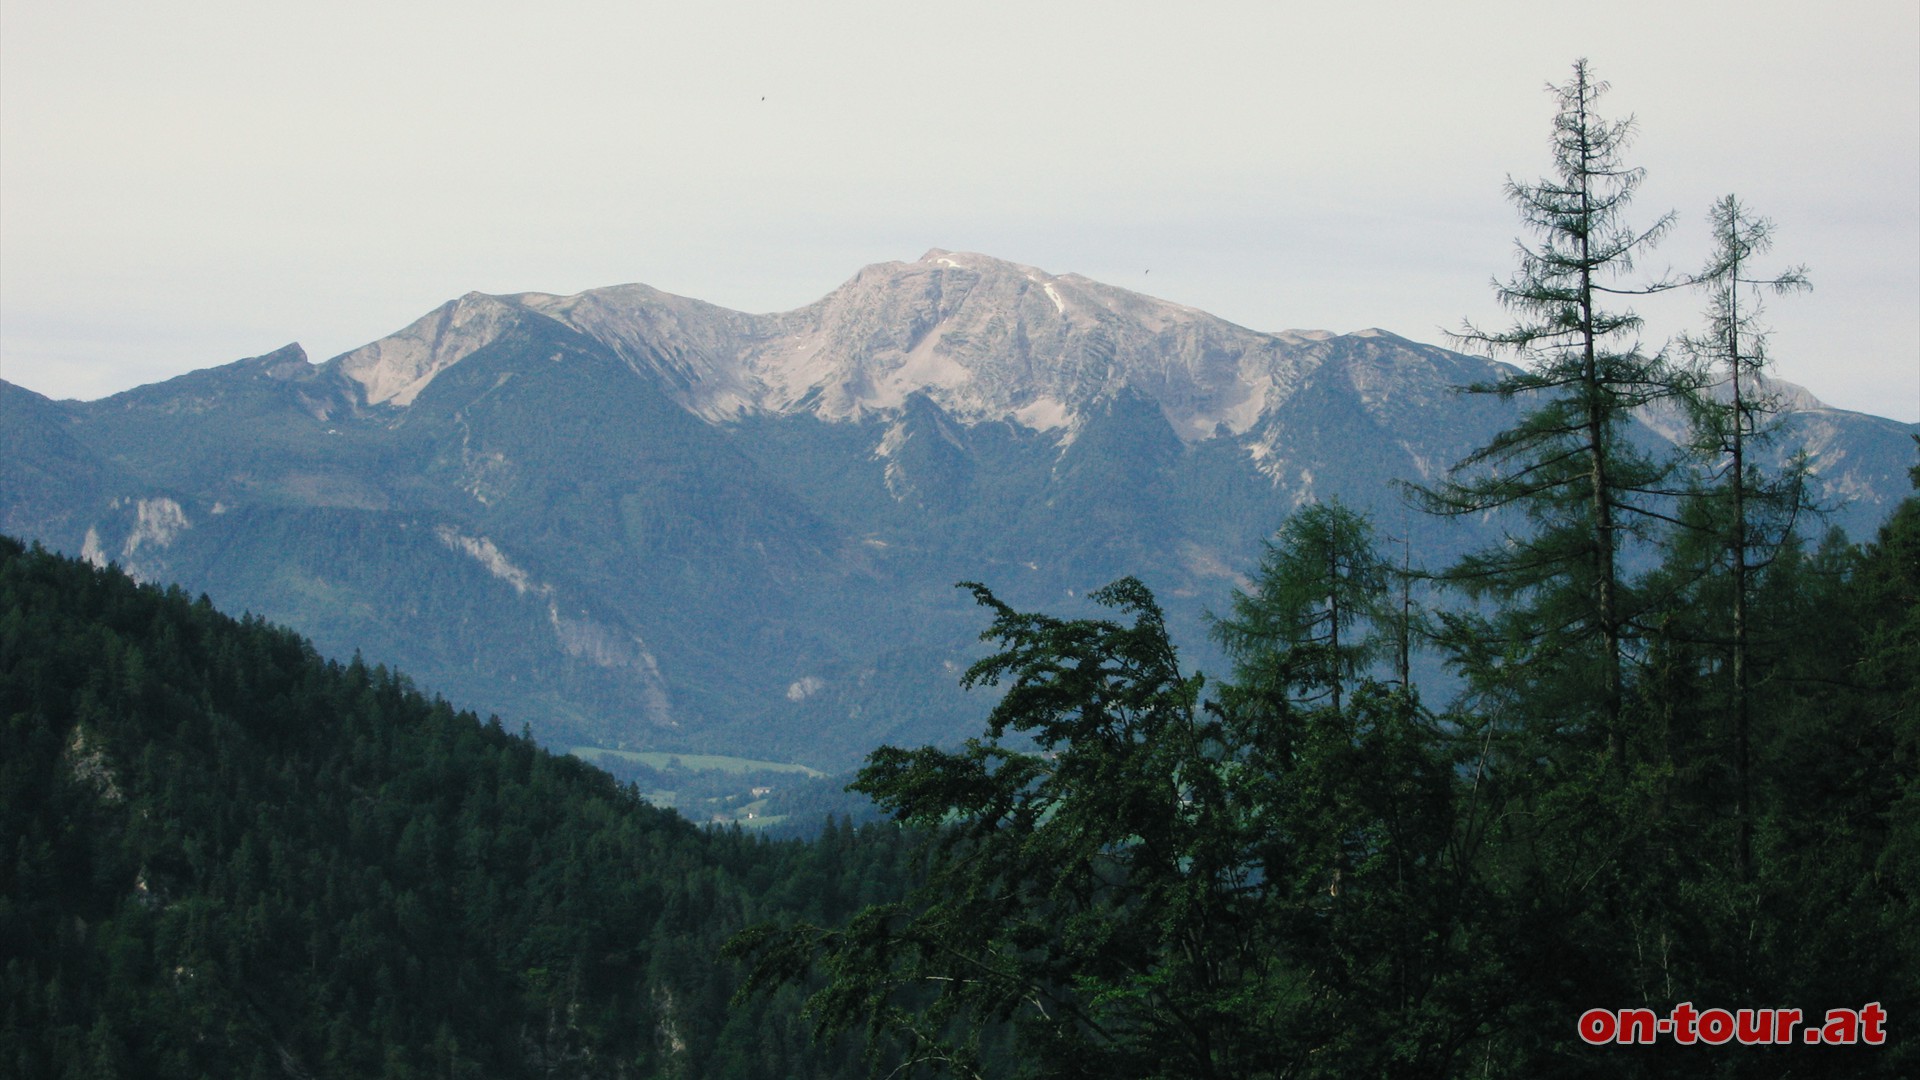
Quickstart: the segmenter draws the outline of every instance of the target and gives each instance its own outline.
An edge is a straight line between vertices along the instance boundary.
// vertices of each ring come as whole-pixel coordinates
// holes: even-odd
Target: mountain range
[[[55,401],[0,381],[0,529],[292,626],[327,653],[392,661],[433,690],[497,713],[555,745],[745,753],[837,769],[882,741],[953,741],[976,730],[987,706],[956,689],[985,620],[953,583],[978,579],[1015,604],[1059,608],[1123,573],[1139,576],[1160,594],[1178,636],[1205,662],[1204,612],[1222,608],[1286,513],[1309,500],[1337,494],[1430,565],[1498,535],[1498,522],[1428,520],[1404,508],[1395,481],[1433,479],[1512,420],[1512,404],[1454,389],[1497,377],[1502,365],[1376,330],[1256,332],[1178,303],[975,254],[933,250],[916,262],[872,265],[819,301],[794,311],[754,316],[633,284],[563,296],[466,294],[382,339],[316,365],[296,345],[90,402]],[[1827,407],[1784,383],[1778,460],[1803,447],[1833,523],[1864,537],[1905,492],[1915,426]],[[1678,435],[1674,424],[1649,415],[1639,435],[1653,445]]]

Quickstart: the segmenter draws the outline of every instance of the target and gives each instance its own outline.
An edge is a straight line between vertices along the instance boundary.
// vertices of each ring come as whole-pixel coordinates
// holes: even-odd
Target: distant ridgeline
[[[0,1073],[17,1077],[859,1076],[865,1069],[851,1040],[814,1048],[797,1012],[798,990],[727,1009],[739,975],[718,948],[741,925],[776,916],[833,921],[906,889],[905,848],[896,829],[832,830],[812,846],[702,830],[645,803],[606,774],[422,695],[386,667],[326,662],[301,637],[253,618],[236,622],[207,603],[0,538],[0,933],[6,1008],[0,1031]]]
[[[302,632],[327,657],[379,656],[439,694],[528,724],[544,745],[727,755],[845,771],[881,742],[951,742],[970,734],[985,703],[956,690],[958,672],[980,656],[976,615],[954,582],[985,581],[1012,604],[1058,610],[1124,574],[1140,577],[1164,604],[1177,640],[1211,672],[1204,620],[1258,564],[1264,542],[1295,507],[1339,496],[1432,568],[1499,538],[1499,519],[1440,520],[1405,508],[1397,481],[1429,482],[1514,421],[1513,403],[1453,390],[1513,373],[1507,366],[1385,333],[1259,332],[1164,299],[980,255],[933,250],[920,260],[870,266],[820,301],[788,313],[749,315],[632,284],[567,296],[467,294],[387,337],[317,365],[296,346],[88,402],[58,401],[0,382],[0,531],[209,596],[226,611],[255,613]],[[1825,407],[1799,389],[1780,385],[1782,431],[1762,465],[1808,449],[1812,493],[1859,540],[1904,496],[1912,425]],[[1633,438],[1657,450],[1688,438],[1684,416],[1648,411],[1632,424]]]

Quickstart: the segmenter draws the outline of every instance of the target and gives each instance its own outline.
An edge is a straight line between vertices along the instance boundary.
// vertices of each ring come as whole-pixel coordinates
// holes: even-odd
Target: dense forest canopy
[[[734,929],[778,913],[831,920],[900,891],[907,849],[897,830],[830,828],[812,844],[764,842],[735,831],[701,831],[598,770],[412,690],[404,677],[376,665],[325,661],[293,633],[252,620],[237,621],[185,596],[0,538],[0,837],[0,939],[6,1012],[0,1023],[0,1070],[17,1077],[855,1076],[864,1073],[857,1046],[814,1046],[791,993],[728,1011],[738,975],[715,957]]]
[[[1068,620],[1010,610],[982,590],[1001,650],[969,675],[1008,686],[983,738],[955,751],[882,749],[857,782],[900,820],[938,831],[927,880],[903,901],[869,908],[845,924],[768,923],[736,940],[763,988],[825,973],[812,1004],[824,1032],[860,1027],[900,1040],[887,1061],[965,1076],[1009,1075],[968,1034],[1013,1024],[1031,1076],[1902,1076],[1915,1066],[1903,1019],[1920,1003],[1920,499],[1910,499],[1872,545],[1779,551],[1757,587],[1750,660],[1756,696],[1739,726],[1715,589],[1692,595],[1627,667],[1624,756],[1614,754],[1613,719],[1595,700],[1557,701],[1534,671],[1479,673],[1460,707],[1434,712],[1404,685],[1345,672],[1332,642],[1343,562],[1322,563],[1317,591],[1285,577],[1302,565],[1276,562],[1220,628],[1239,658],[1232,680],[1214,685],[1181,668],[1150,594],[1126,581],[1098,596],[1124,618]],[[1878,1008],[1887,1018],[1884,1045],[1730,1045],[1586,1046],[1574,1024],[1592,1008],[1670,1010],[1685,1003],[1704,1009],[1801,1008],[1816,1028],[1830,1009]],[[1319,597],[1302,608],[1258,611],[1262,598]],[[1383,589],[1362,617],[1390,620],[1398,613]]]
[[[695,829],[593,769],[418,694],[382,667],[326,662],[290,633],[15,542],[0,543],[0,807],[12,856],[0,867],[7,1007],[0,1050],[14,1075],[848,1076],[909,1060],[996,1075],[1901,1075],[1913,1062],[1899,1036],[1916,996],[1920,810],[1914,795],[1920,688],[1920,501],[1908,500],[1872,545],[1782,552],[1756,595],[1750,865],[1743,865],[1728,712],[1729,676],[1703,627],[1675,628],[1641,673],[1630,772],[1617,777],[1596,741],[1505,715],[1429,711],[1414,692],[1334,664],[1325,600],[1280,620],[1258,602],[1314,595],[1278,576],[1312,571],[1280,559],[1220,626],[1241,662],[1223,684],[1183,672],[1146,591],[1125,583],[1102,595],[1133,620],[1064,620],[992,606],[999,652],[972,677],[1010,682],[986,740],[957,751],[881,751],[860,785],[923,832],[835,827],[808,845]],[[1572,1021],[1597,1003],[1665,1009],[1687,999],[1706,1006],[1885,1007],[1890,1044],[1850,1048],[1582,1047]],[[1376,591],[1347,627],[1362,642],[1401,613]],[[756,957],[763,994],[745,994],[721,943],[758,922],[733,948]],[[1033,737],[1014,750],[993,741],[1011,729]],[[937,841],[915,863],[916,834]]]

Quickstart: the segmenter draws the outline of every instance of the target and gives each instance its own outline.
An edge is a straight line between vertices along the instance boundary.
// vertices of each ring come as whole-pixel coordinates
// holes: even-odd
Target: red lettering
[[[1869,1002],[1858,1009],[1836,1008],[1826,1010],[1823,1018],[1811,1019],[1799,1008],[1696,1008],[1690,1001],[1678,1003],[1664,1017],[1650,1008],[1588,1009],[1580,1015],[1575,1029],[1586,1044],[1652,1045],[1670,1035],[1676,1044],[1720,1046],[1736,1040],[1742,1045],[1792,1045],[1797,1034],[1804,1045],[1885,1045],[1887,1012],[1880,1001]]]
[[[1870,1045],[1883,1045],[1885,1041],[1884,1023],[1886,1019],[1886,1013],[1879,1002],[1873,1002],[1864,1006],[1859,1013],[1862,1023],[1862,1041]]]
[[[1726,1009],[1713,1008],[1699,1014],[1699,1038],[1710,1045],[1722,1045],[1734,1036],[1734,1018]]]
[[[1859,1028],[1859,1018],[1852,1009],[1837,1008],[1828,1010],[1819,1041],[1827,1044],[1850,1045],[1857,1040]]]
[[[1625,1009],[1619,1012],[1617,1041],[1621,1043],[1653,1044],[1656,1040],[1657,1020],[1655,1013],[1651,1009]]]
[[[1773,1010],[1739,1009],[1736,1015],[1736,1039],[1743,1045],[1752,1045],[1761,1044],[1771,1041],[1771,1033],[1773,1029]]]
[[[1580,1018],[1577,1027],[1581,1038],[1589,1044],[1598,1045],[1610,1042],[1616,1037],[1617,1025],[1614,1015],[1610,1010],[1600,1008],[1588,1009]]]
[[[1776,1010],[1774,1016],[1773,1042],[1780,1044],[1790,1044],[1794,1030],[1804,1018],[1800,1009],[1788,1008]]]
[[[1676,1042],[1683,1045],[1690,1045],[1696,1041],[1695,1027],[1697,1015],[1690,1002],[1684,1002],[1675,1006],[1671,1013],[1674,1029],[1674,1037]]]

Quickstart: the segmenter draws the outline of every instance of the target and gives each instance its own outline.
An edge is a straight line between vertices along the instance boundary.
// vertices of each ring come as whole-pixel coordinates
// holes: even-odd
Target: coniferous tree
[[[1630,308],[1608,306],[1621,297],[1669,288],[1669,283],[1631,283],[1636,260],[1672,227],[1671,212],[1643,230],[1627,224],[1627,212],[1644,174],[1624,161],[1633,121],[1604,119],[1596,109],[1606,87],[1581,59],[1567,83],[1552,88],[1558,104],[1553,137],[1553,175],[1531,184],[1509,181],[1508,194],[1535,243],[1519,242],[1519,268],[1495,292],[1516,321],[1504,331],[1467,326],[1462,341],[1523,360],[1527,369],[1467,390],[1518,400],[1525,408],[1518,422],[1462,461],[1443,485],[1413,489],[1426,510],[1451,516],[1513,510],[1526,515],[1531,531],[1461,560],[1441,576],[1471,594],[1506,605],[1494,619],[1452,619],[1449,635],[1468,674],[1488,681],[1518,672],[1527,680],[1559,684],[1560,709],[1596,702],[1585,722],[1600,729],[1615,768],[1624,764],[1627,738],[1623,715],[1630,629],[1637,612],[1621,559],[1628,540],[1659,517],[1667,468],[1630,444],[1626,431],[1632,410],[1685,389],[1663,356],[1645,354],[1636,336],[1642,321]]]
[[[1390,570],[1375,550],[1372,527],[1366,519],[1336,499],[1308,505],[1293,513],[1267,543],[1250,592],[1235,590],[1230,617],[1215,620],[1211,633],[1236,660],[1236,681],[1247,687],[1266,680],[1314,701],[1327,700],[1337,714],[1342,708],[1343,688],[1358,680],[1389,642],[1382,626],[1390,620],[1386,609]],[[1282,663],[1285,670],[1261,671],[1260,665]]]
[[[1773,224],[1753,214],[1731,194],[1715,203],[1710,213],[1716,249],[1695,282],[1708,294],[1707,327],[1703,334],[1682,337],[1682,345],[1695,367],[1692,378],[1708,392],[1689,395],[1694,451],[1705,459],[1710,482],[1691,504],[1695,525],[1706,532],[1717,563],[1722,563],[1728,576],[1728,631],[1725,637],[1730,687],[1740,867],[1744,878],[1752,873],[1751,688],[1750,620],[1751,578],[1770,558],[1769,551],[1785,541],[1802,506],[1801,470],[1796,467],[1782,477],[1766,478],[1753,462],[1752,451],[1773,432],[1767,422],[1779,405],[1765,385],[1768,334],[1761,322],[1763,292],[1783,293],[1811,288],[1802,266],[1764,277],[1751,261],[1771,248]]]
[[[928,884],[906,902],[868,908],[841,931],[806,925],[761,929],[736,941],[736,950],[759,955],[755,986],[799,979],[818,958],[828,986],[812,1000],[825,1029],[867,1025],[874,1053],[896,1059],[902,1076],[918,1070],[982,1076],[977,1034],[995,1020],[1011,1021],[1045,1075],[1140,1076],[1157,1066],[1197,1077],[1244,1071],[1223,1066],[1259,1049],[1260,1041],[1234,1035],[1267,1014],[1239,1008],[1240,992],[1272,958],[1249,947],[1245,859],[1222,807],[1218,723],[1199,708],[1200,680],[1181,671],[1156,602],[1139,582],[1125,578],[1092,595],[1095,601],[1133,616],[1131,622],[1062,619],[1013,611],[976,584],[975,597],[996,613],[990,636],[1004,648],[970,668],[965,682],[1008,686],[989,719],[987,736],[956,751],[881,747],[854,785],[903,822],[941,830],[929,851]],[[1037,753],[1001,742],[1012,731],[1032,740]]]
[[[1030,1076],[1062,1077],[1442,1075],[1479,1034],[1489,1003],[1490,950],[1453,828],[1454,768],[1440,733],[1405,690],[1358,678],[1337,711],[1326,688],[1302,702],[1265,676],[1247,692],[1201,701],[1202,679],[1183,673],[1152,595],[1126,578],[1092,597],[1133,617],[1129,623],[1016,612],[976,585],[976,597],[997,614],[988,635],[1002,650],[971,668],[968,682],[1006,684],[983,739],[958,750],[879,748],[856,784],[898,819],[927,828],[927,883],[904,902],[870,907],[841,929],[809,924],[758,927],[736,939],[733,950],[756,958],[752,987],[770,988],[820,969],[827,983],[811,1002],[825,1032],[865,1024],[878,1064],[899,1075],[986,1075],[974,1039],[995,1021],[1010,1021]],[[1326,671],[1325,632],[1288,619],[1293,636],[1248,637],[1239,647],[1247,671]],[[1309,658],[1254,656],[1299,647]]]

